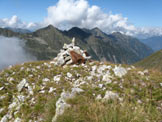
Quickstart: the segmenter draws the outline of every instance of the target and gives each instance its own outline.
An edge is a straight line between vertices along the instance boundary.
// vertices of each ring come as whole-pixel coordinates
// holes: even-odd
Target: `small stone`
[[[24,70],[24,67],[22,67],[21,66],[20,71]]]
[[[160,83],[161,88],[162,87],[162,83]]]
[[[72,88],[72,93],[74,94],[84,92],[84,90],[79,88]]]
[[[54,78],[54,81],[59,82],[61,78],[61,75],[56,75],[58,76],[54,76],[53,80]]]
[[[18,95],[17,97],[20,102],[24,102],[25,100],[25,96],[21,95]]]
[[[8,122],[8,118],[6,114],[5,116],[3,116],[0,122]]]
[[[41,81],[46,82],[51,81],[47,78],[45,78]]]
[[[148,74],[149,72],[147,69],[143,71],[145,74]]]
[[[17,106],[17,103],[15,101],[9,105],[8,109],[11,109]]]
[[[99,84],[98,86],[99,88],[103,88],[104,85],[103,84]]]
[[[48,93],[52,93],[55,89],[56,91],[56,88],[50,87],[49,91],[48,92]]]
[[[87,76],[87,80],[90,81],[92,81],[93,77],[94,76]]]
[[[44,94],[45,92],[45,90],[43,90],[38,93],[40,93]]]
[[[28,91],[30,95],[33,95],[34,94],[33,90],[31,86],[28,86]]]
[[[140,104],[143,102],[140,100],[136,101]]]
[[[5,95],[1,95],[3,96],[0,96],[0,100],[2,100],[7,97]]]
[[[40,66],[36,66],[37,69],[40,69]]]
[[[53,61],[50,61],[50,64],[55,64],[57,62]]]
[[[4,108],[1,108],[0,111],[0,115],[4,110]]]
[[[72,74],[68,72],[67,75],[68,78],[72,78]]]
[[[21,119],[17,117],[14,122],[21,122]]]
[[[0,91],[4,89],[4,87],[0,87]]]
[[[97,94],[96,100],[101,100],[102,98],[101,94],[99,94],[98,96]]]
[[[112,82],[110,78],[111,78],[113,77],[109,74],[105,74],[105,76],[104,74],[102,80],[106,82],[106,84],[108,84]]]
[[[127,75],[127,70],[125,68],[118,66],[120,67],[115,66],[115,68],[113,70],[115,75],[119,77],[121,77],[125,75],[126,73]]]
[[[132,69],[129,67],[126,69],[129,71]]]
[[[17,86],[18,91],[20,92],[27,82],[26,79],[23,79]]]
[[[95,65],[93,66],[92,67],[92,71],[94,71],[95,72],[97,68],[97,66]]]
[[[14,81],[14,78],[10,77],[6,79],[8,80],[6,81],[12,82],[10,81]]]
[[[31,73],[29,76],[30,78],[34,76],[32,75]]]
[[[130,67],[133,69],[135,69],[135,67],[133,66]]]
[[[119,98],[118,94],[111,91],[106,91],[105,95],[103,99],[103,101],[106,101],[112,99],[113,100]]]
[[[138,71],[138,74],[144,76],[144,72],[140,71]]]

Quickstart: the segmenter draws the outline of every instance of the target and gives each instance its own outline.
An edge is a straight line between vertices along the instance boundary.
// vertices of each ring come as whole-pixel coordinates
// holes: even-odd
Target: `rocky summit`
[[[75,39],[74,37],[71,44],[64,44],[63,49],[62,48],[55,59],[54,57],[54,61],[56,65],[60,65],[61,66],[67,64],[77,64],[84,63],[91,58],[86,51],[84,51],[77,46],[75,46]]]
[[[9,67],[0,72],[0,122],[115,122],[161,122],[162,118],[162,73],[153,70],[141,69],[130,65],[112,64],[108,62],[89,61],[90,56],[87,56],[83,50],[76,46],[74,40],[73,40],[71,44],[65,44],[60,52],[54,60],[48,61],[31,62]],[[70,52],[74,52],[75,56]]]

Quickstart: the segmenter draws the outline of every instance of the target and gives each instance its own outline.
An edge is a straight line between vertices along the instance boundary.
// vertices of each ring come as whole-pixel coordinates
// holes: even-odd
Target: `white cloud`
[[[53,6],[48,7],[47,12],[47,17],[45,17],[43,21],[39,23],[35,23],[31,22],[29,23],[23,22],[16,16],[14,16],[9,19],[0,19],[0,27],[4,27],[23,28],[33,30],[46,26],[50,24],[51,24],[60,29],[68,29],[75,26],[85,28],[91,29],[95,27],[99,28],[103,31],[107,33],[111,33],[117,31],[121,32],[125,34],[135,36],[142,37],[146,37],[156,35],[162,35],[162,28],[153,27],[151,28],[144,27],[138,28],[134,26],[135,25],[129,23],[128,18],[124,17],[120,14],[105,13],[99,6],[93,5],[89,5],[88,0],[59,0],[57,4]]]
[[[140,27],[142,28],[137,28],[135,32],[133,34],[134,36],[142,38],[145,38],[153,36],[161,36],[162,34],[162,27]]]
[[[117,31],[121,32],[125,34],[140,37],[146,37],[156,35],[162,35],[162,28],[158,28],[154,27],[150,28],[144,27],[138,28],[128,22],[128,18],[124,17],[120,14],[116,14],[108,13],[103,12],[101,8],[98,6],[94,6],[96,5],[91,6],[89,5],[87,0],[59,0],[57,4],[48,8],[48,16],[45,18],[44,23],[46,25],[51,24],[61,29],[68,29],[75,26],[92,29],[92,28],[97,27],[101,29],[103,31],[107,33],[111,33]]]
[[[86,20],[86,15],[88,8],[88,2],[84,0],[76,0],[78,1],[70,0],[60,0],[57,4],[56,6],[50,6],[48,9],[48,15],[45,19],[45,24],[51,24],[57,27],[62,28],[63,28],[62,25],[70,27],[70,26],[74,26],[81,25],[82,22],[85,18]]]
[[[90,6],[86,0],[61,0],[54,6],[50,6],[48,9],[48,15],[45,19],[45,24],[51,24],[59,28],[69,28],[75,26],[92,29],[90,28],[98,27],[102,29],[104,31],[108,33],[110,33],[114,31],[122,31],[126,33],[129,31],[134,31],[135,29],[136,28],[132,25],[128,24],[128,19],[123,17],[119,14],[116,14],[114,15],[110,13],[104,13],[100,7],[93,5],[94,6]]]
[[[5,27],[20,28],[34,30],[41,27],[41,24],[39,23],[32,23],[34,22],[27,23],[22,21],[15,15],[13,16],[12,17],[8,19],[9,18],[0,19],[0,27],[4,28]]]
[[[33,56],[32,56],[25,51],[23,47],[25,44],[24,42],[26,41],[22,40],[21,40],[17,38],[13,37],[14,38],[9,38],[2,36],[0,36],[0,69],[1,69],[10,65],[16,64],[28,61],[36,60],[37,59]]]

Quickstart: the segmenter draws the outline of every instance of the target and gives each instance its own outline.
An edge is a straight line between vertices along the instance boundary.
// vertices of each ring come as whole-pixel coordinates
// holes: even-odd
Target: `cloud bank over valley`
[[[23,47],[25,43],[24,43],[25,41],[14,37],[10,38],[2,36],[0,36],[0,69],[2,69],[10,65],[12,65],[22,63],[24,62],[36,60],[37,59],[33,56],[32,56],[26,52],[23,48]]]

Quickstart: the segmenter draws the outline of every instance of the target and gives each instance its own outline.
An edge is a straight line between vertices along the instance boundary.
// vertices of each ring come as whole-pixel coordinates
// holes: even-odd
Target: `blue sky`
[[[162,0],[95,0],[90,0],[92,4],[93,2],[94,1],[95,1],[95,3],[103,8],[107,11],[112,11],[112,13],[121,13],[124,17],[128,17],[129,21],[138,26],[162,26]]]
[[[103,11],[107,13],[111,11],[114,14],[122,14],[123,17],[127,17],[130,23],[134,24],[133,25],[141,27],[142,26],[149,27],[151,26],[162,27],[162,0],[90,0],[88,1],[90,5],[96,5],[100,7]],[[32,21],[33,22],[38,22],[43,21],[43,20],[47,15],[47,8],[54,5],[59,1],[57,0],[0,0],[0,18],[10,18],[11,16],[16,15],[22,20],[28,22]]]

